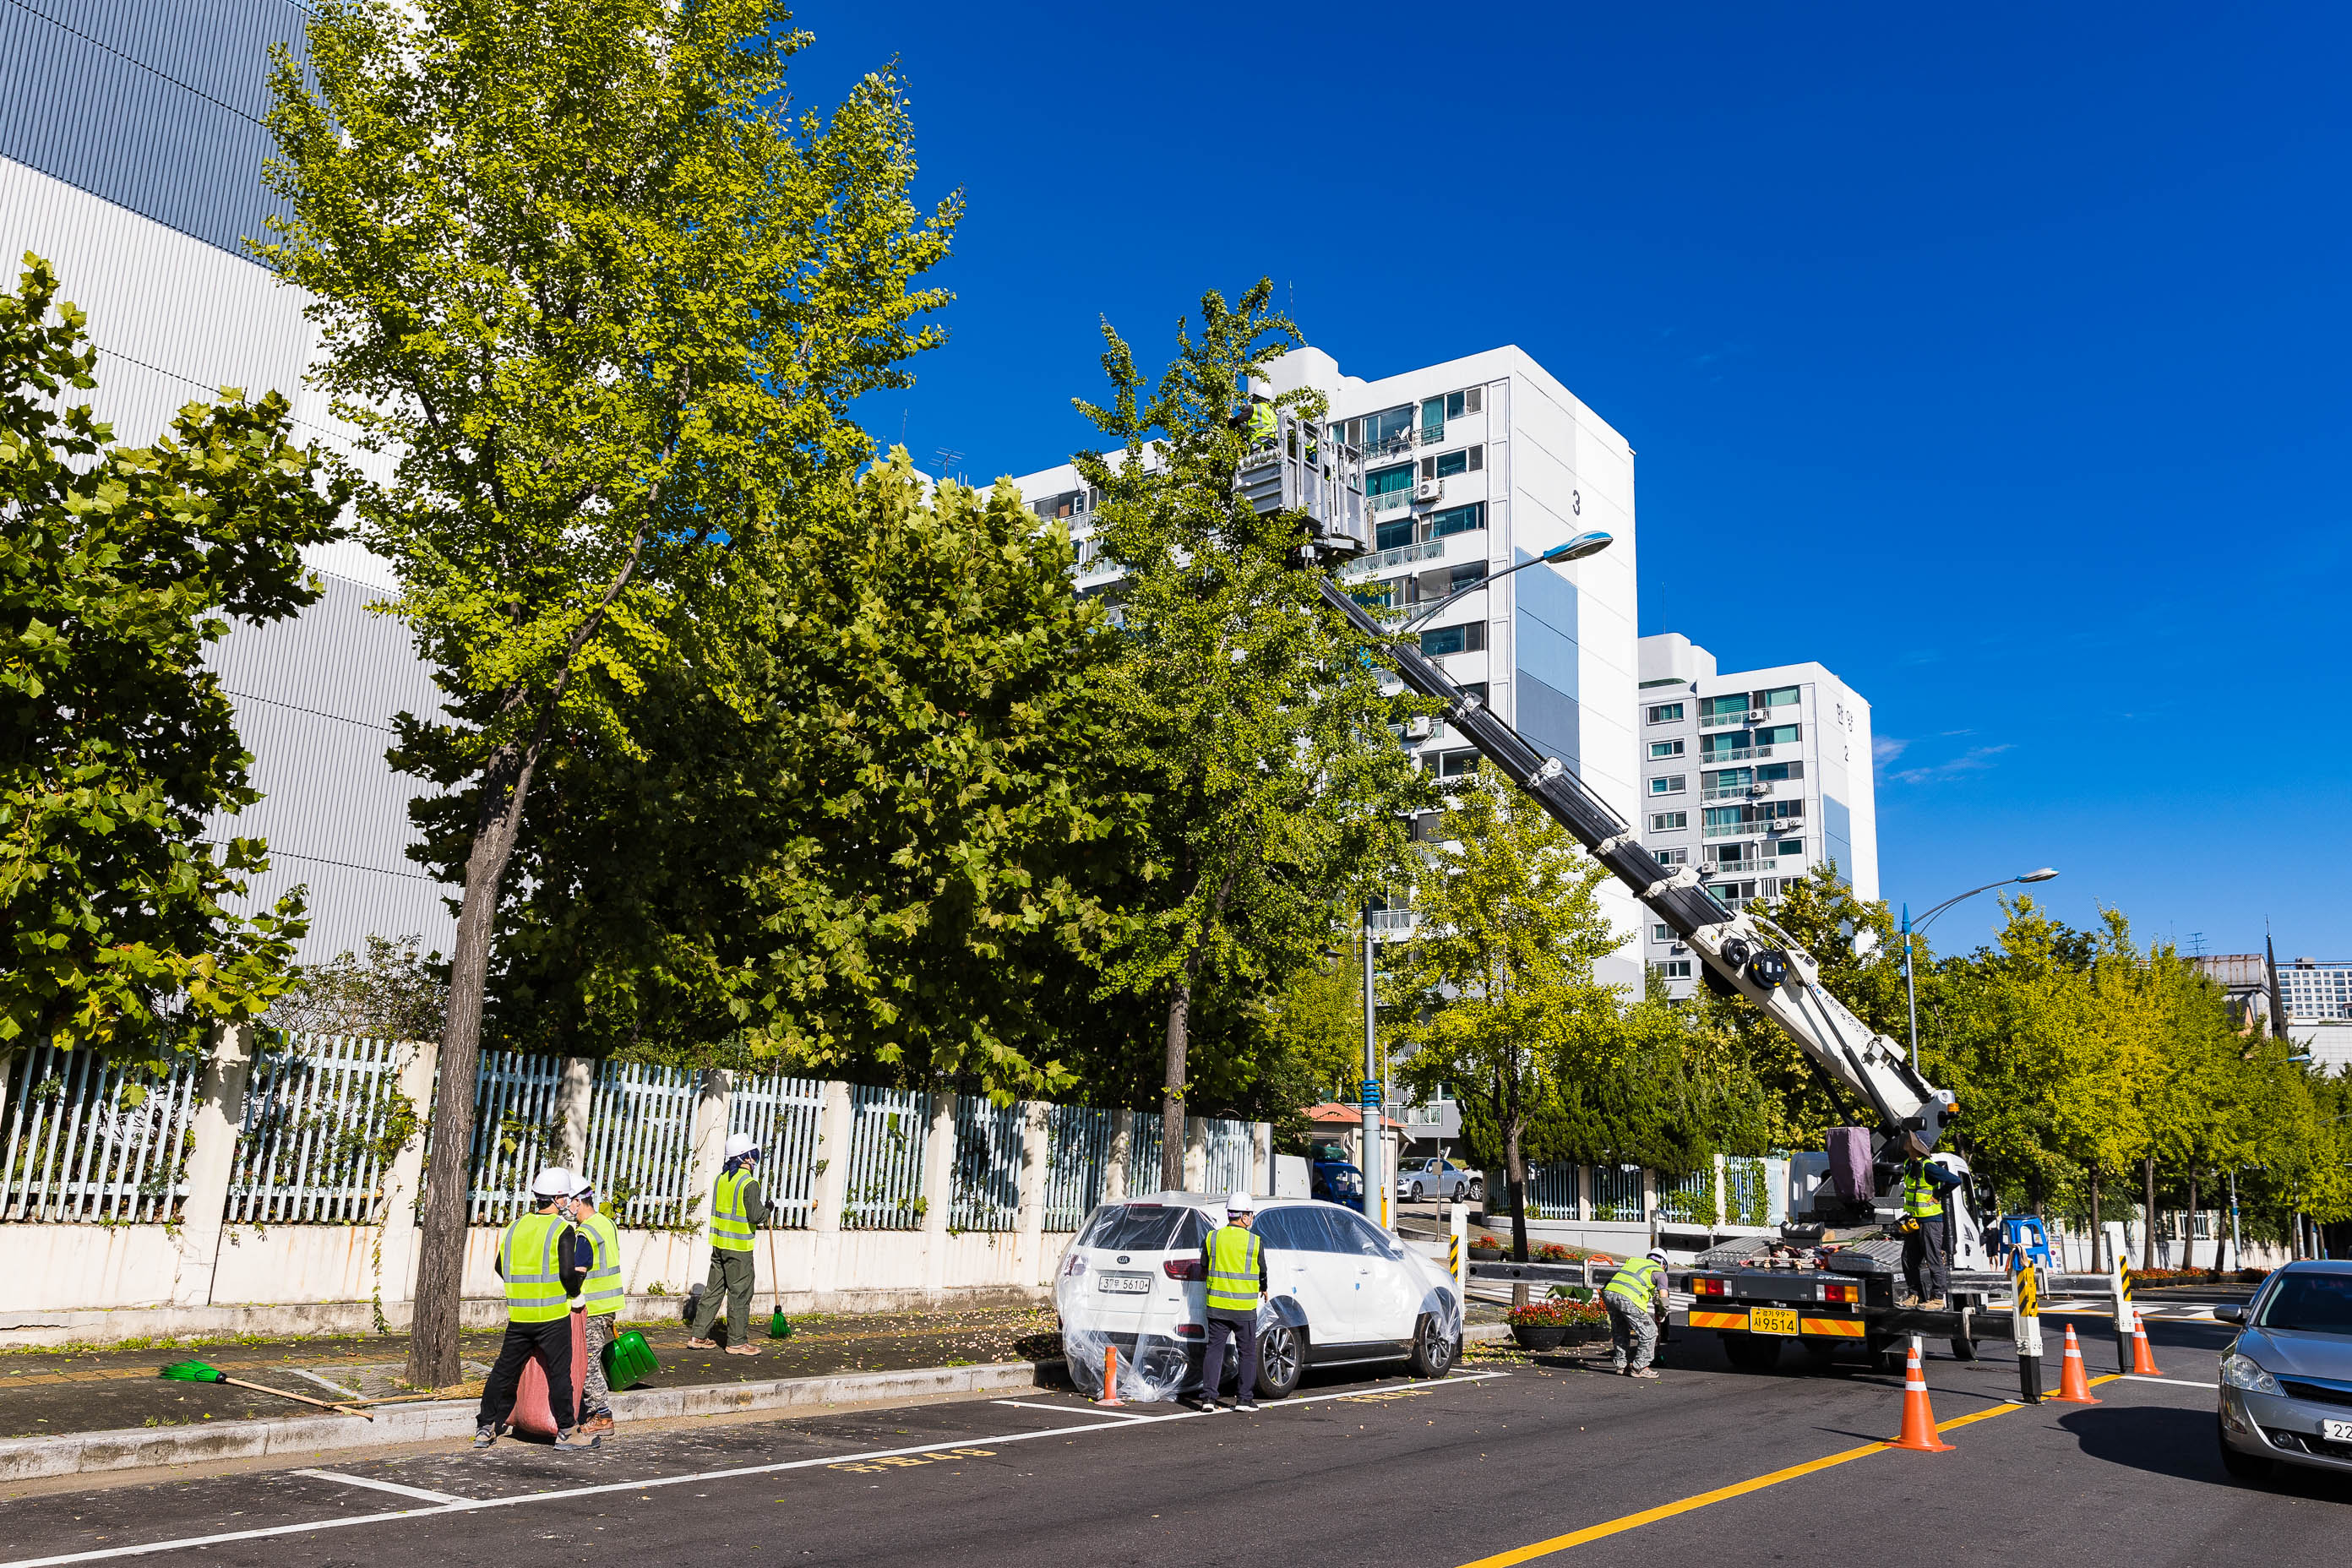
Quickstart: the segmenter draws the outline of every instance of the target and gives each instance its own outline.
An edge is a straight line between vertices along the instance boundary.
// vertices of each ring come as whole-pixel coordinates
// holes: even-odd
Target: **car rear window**
[[[1077,1238],[1077,1246],[1128,1251],[1160,1251],[1198,1248],[1206,1238],[1207,1226],[1199,1210],[1187,1207],[1152,1204],[1105,1205],[1097,1209]]]
[[[2312,1273],[2283,1275],[2263,1310],[2259,1327],[2284,1331],[2318,1332],[2342,1335],[2352,1334],[2352,1274]]]

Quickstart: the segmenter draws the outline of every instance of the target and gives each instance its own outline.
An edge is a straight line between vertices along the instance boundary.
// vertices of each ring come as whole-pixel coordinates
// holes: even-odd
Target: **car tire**
[[[1459,1337],[1439,1321],[1435,1314],[1423,1314],[1418,1322],[1409,1360],[1410,1368],[1416,1377],[1425,1379],[1444,1378],[1451,1371],[1460,1352],[1461,1343]]]
[[[1474,1180],[1469,1183],[1467,1189],[1467,1194],[1469,1200],[1475,1202],[1481,1201],[1483,1197],[1483,1183],[1477,1180]]]
[[[1721,1335],[1725,1352],[1733,1368],[1739,1372],[1759,1373],[1771,1372],[1778,1365],[1783,1340],[1777,1336],[1727,1332]]]
[[[1418,1205],[1423,1199],[1423,1189],[1417,1182],[1410,1184],[1408,1201]]]
[[[1978,1360],[1978,1351],[1973,1340],[1955,1336],[1950,1342],[1950,1347],[1955,1359],[1963,1362],[1972,1362]]]
[[[2270,1460],[2243,1453],[2231,1447],[2219,1431],[2217,1423],[2217,1444],[2221,1463],[2226,1473],[2232,1479],[2248,1481],[2266,1480],[2272,1474],[2273,1466]]]
[[[1307,1331],[1281,1322],[1267,1326],[1258,1336],[1258,1368],[1255,1385],[1258,1395],[1267,1399],[1283,1399],[1294,1393],[1303,1373],[1307,1358]]]

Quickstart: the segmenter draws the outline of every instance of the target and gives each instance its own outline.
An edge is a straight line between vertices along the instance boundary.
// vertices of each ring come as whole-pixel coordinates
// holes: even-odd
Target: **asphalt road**
[[[2168,1321],[2153,1335],[2166,1380],[2102,1382],[2096,1406],[2005,1407],[2016,1373],[2005,1358],[1928,1363],[1936,1412],[1955,1451],[1930,1456],[1872,1448],[1897,1429],[1900,1381],[1859,1374],[1733,1374],[1708,1335],[1670,1347],[1661,1382],[1618,1380],[1566,1360],[1472,1365],[1442,1384],[1330,1375],[1260,1415],[1203,1416],[1149,1406],[1112,1415],[1052,1394],[785,1421],[625,1434],[599,1454],[572,1458],[509,1441],[489,1453],[311,1460],[323,1474],[264,1472],[33,1497],[0,1503],[0,1563],[145,1560],[234,1564],[429,1565],[811,1563],[1091,1566],[1104,1563],[1455,1565],[1592,1560],[1670,1565],[1867,1561],[2096,1565],[2338,1561],[2352,1512],[2352,1481],[2293,1474],[2259,1488],[2228,1482],[2213,1455],[2215,1325]],[[1580,1542],[1574,1534],[1631,1517],[1622,1530]]]

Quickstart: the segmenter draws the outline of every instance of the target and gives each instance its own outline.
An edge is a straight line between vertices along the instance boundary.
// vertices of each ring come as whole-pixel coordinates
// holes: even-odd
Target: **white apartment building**
[[[1864,900],[1879,896],[1870,706],[1839,678],[1816,662],[1719,674],[1714,655],[1676,632],[1639,638],[1643,843],[1667,866],[1695,866],[1712,892],[1732,908],[1778,894],[1783,882],[1829,862]],[[1691,995],[1698,964],[1667,926],[1652,921],[1645,931],[1644,953],[1676,996]]]
[[[1636,561],[1633,449],[1619,434],[1519,348],[1506,347],[1370,381],[1344,374],[1330,355],[1307,347],[1273,363],[1264,390],[1273,394],[1312,385],[1329,400],[1328,435],[1342,451],[1360,453],[1370,549],[1342,570],[1346,580],[1381,583],[1397,621],[1583,531],[1601,530],[1614,539],[1606,552],[1563,566],[1538,565],[1463,597],[1419,628],[1422,649],[1545,752],[1559,758],[1631,822],[1641,808],[1635,721]],[[1097,592],[1117,579],[1093,554],[1091,500],[1074,468],[1065,464],[1015,480],[1040,515],[1067,519],[1080,545],[1079,588]],[[1627,946],[1599,967],[1601,979],[1624,985],[1639,982],[1641,910],[1629,892],[1612,879],[1603,885],[1603,906]],[[1446,778],[1472,771],[1478,753],[1441,721],[1410,740],[1423,766]]]

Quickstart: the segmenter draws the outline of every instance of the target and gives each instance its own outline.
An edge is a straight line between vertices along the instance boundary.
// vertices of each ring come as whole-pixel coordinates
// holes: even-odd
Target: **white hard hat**
[[[750,1134],[739,1132],[729,1136],[724,1144],[724,1157],[731,1159],[747,1153],[756,1152],[757,1147],[756,1140]]]
[[[560,1166],[550,1166],[541,1170],[535,1178],[532,1187],[533,1195],[542,1198],[557,1198],[572,1196],[577,1184],[570,1172]]]
[[[1255,1207],[1254,1198],[1244,1191],[1234,1191],[1229,1194],[1225,1207],[1229,1215],[1254,1213]]]
[[[1664,1264],[1669,1261],[1668,1253],[1662,1247],[1653,1247],[1646,1255],[1649,1259]]]

